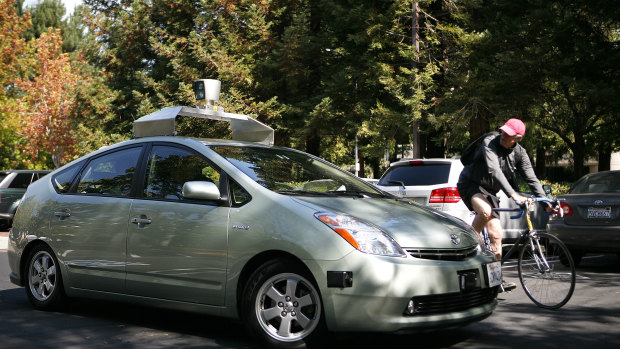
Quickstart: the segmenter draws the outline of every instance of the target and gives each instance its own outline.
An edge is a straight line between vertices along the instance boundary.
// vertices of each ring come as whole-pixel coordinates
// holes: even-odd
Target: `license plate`
[[[494,262],[492,263],[486,264],[486,268],[487,276],[489,283],[489,287],[493,287],[498,286],[502,283],[502,273],[501,264],[498,260],[498,262]]]
[[[587,218],[611,218],[611,207],[589,207],[588,210]]]

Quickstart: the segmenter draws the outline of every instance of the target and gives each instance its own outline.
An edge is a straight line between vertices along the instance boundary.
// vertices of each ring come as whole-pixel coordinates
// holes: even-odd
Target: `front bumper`
[[[550,221],[547,225],[547,232],[558,237],[569,249],[596,252],[620,252],[620,226],[590,226],[568,225],[561,221]]]
[[[341,260],[335,261],[324,261],[314,266],[310,263],[311,270],[319,283],[328,329],[335,331],[366,331],[393,332],[397,331],[422,330],[447,326],[464,325],[474,321],[478,321],[490,315],[497,305],[496,297],[497,289],[489,289],[485,276],[483,264],[492,262],[493,257],[480,255],[462,261],[443,261],[420,259],[411,257],[403,258],[374,256],[355,251]],[[332,270],[353,271],[353,287],[341,288],[327,287],[325,276],[327,272]],[[405,314],[409,301],[415,298],[425,300],[433,299],[436,304],[447,304],[454,301],[453,305],[444,305],[437,309],[413,314]],[[461,290],[458,273],[465,271],[477,270],[480,279],[476,290],[465,292]]]

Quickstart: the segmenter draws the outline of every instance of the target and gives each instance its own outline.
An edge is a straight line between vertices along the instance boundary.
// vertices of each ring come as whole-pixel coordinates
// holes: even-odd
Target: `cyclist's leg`
[[[499,262],[502,257],[502,243],[503,231],[500,220],[497,218],[493,217],[487,222],[486,226],[488,237],[489,235],[490,244],[494,252],[496,258]]]
[[[482,231],[487,225],[490,219],[494,218],[493,217],[492,207],[487,198],[483,194],[479,193],[472,196],[471,205],[473,209],[476,214],[474,219],[472,223],[472,226],[477,233],[482,245],[485,246],[484,241],[482,235]],[[486,233],[489,234],[488,228]],[[493,248],[493,244],[489,247]]]

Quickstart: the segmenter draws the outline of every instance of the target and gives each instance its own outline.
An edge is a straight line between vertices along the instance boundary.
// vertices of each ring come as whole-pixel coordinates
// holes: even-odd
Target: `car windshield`
[[[322,160],[294,150],[278,148],[226,146],[209,146],[216,152],[225,158],[240,170],[259,184],[269,189],[283,194],[296,195],[335,195],[342,196],[346,195],[363,196],[384,196],[379,190],[348,173]]]
[[[385,186],[397,186],[403,184],[406,186],[413,186],[430,185],[443,184],[448,182],[450,171],[450,164],[414,164],[416,165],[396,166],[388,170],[380,180],[378,185]]]
[[[576,183],[576,184],[569,193],[573,194],[598,193],[620,193],[620,171],[612,171],[610,172],[601,172],[585,177]]]

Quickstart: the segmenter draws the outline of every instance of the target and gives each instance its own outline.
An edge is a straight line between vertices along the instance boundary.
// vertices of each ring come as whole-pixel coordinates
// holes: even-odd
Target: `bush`
[[[541,180],[541,184],[544,185],[550,185],[551,187],[551,196],[555,197],[559,195],[566,194],[570,188],[570,183],[566,182],[551,182],[547,180]]]

